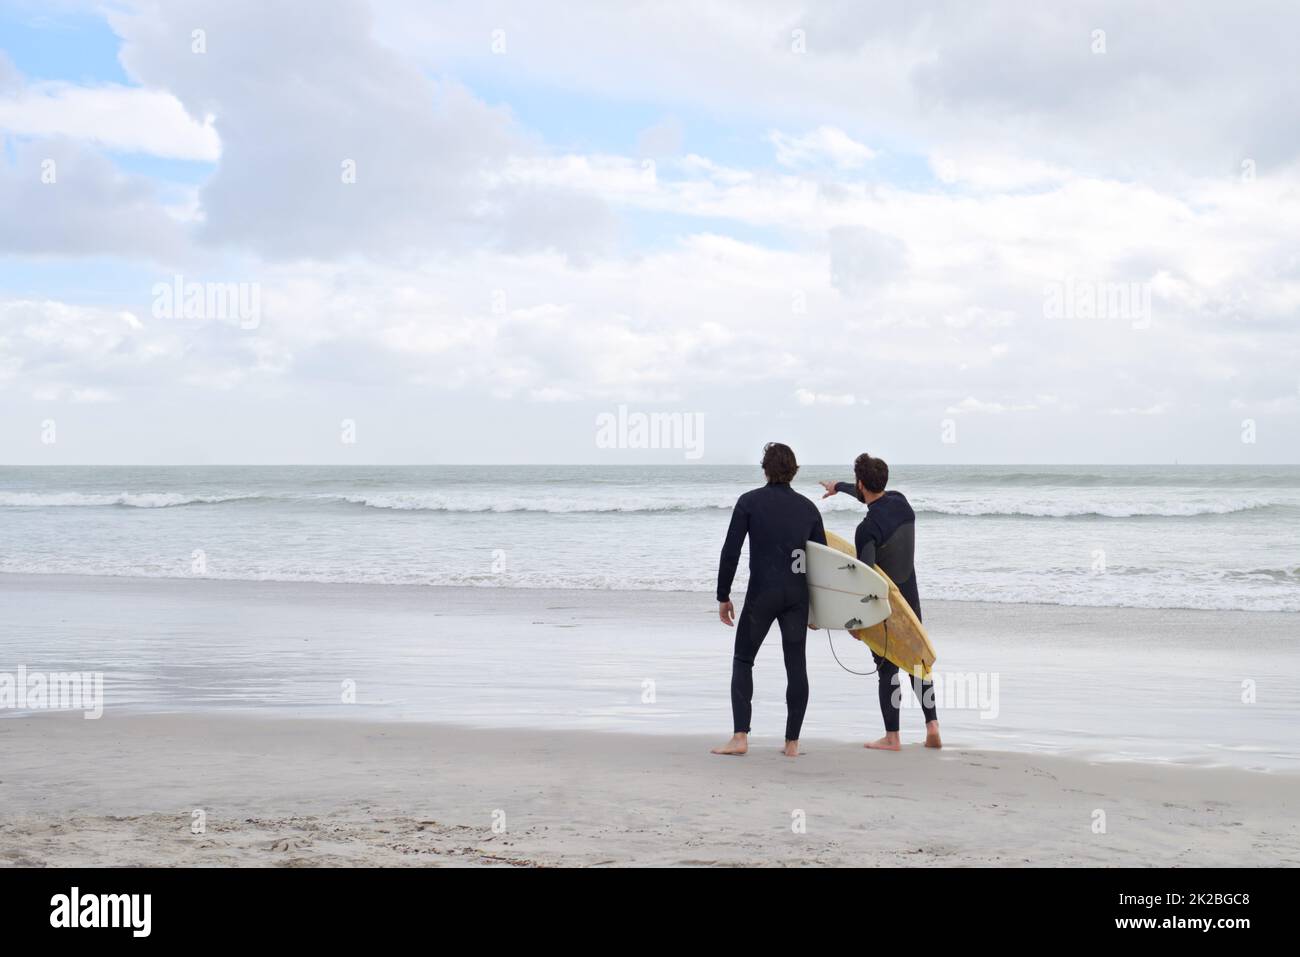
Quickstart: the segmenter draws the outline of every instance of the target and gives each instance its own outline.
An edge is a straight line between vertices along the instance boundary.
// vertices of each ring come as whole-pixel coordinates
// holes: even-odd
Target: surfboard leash
[[[870,672],[858,672],[845,666],[836,653],[833,644],[833,637],[830,629],[826,629],[828,637],[828,643],[833,656],[842,669],[851,674],[859,676],[869,676],[878,673],[879,665]],[[888,648],[888,622],[883,622],[885,635],[885,649],[886,655]]]

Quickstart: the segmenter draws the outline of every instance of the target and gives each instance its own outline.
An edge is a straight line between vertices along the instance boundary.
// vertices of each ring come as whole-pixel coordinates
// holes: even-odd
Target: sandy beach
[[[765,648],[757,673],[754,747],[743,759],[708,754],[726,736],[730,633],[715,621],[709,595],[688,594],[0,575],[0,672],[103,671],[103,716],[13,708],[0,715],[0,860],[7,864],[458,865],[1300,865],[1300,778],[1291,721],[1296,707],[1293,615],[933,602],[926,619],[951,675],[969,669],[1000,678],[995,711],[940,705],[946,749],[922,750],[920,713],[904,711],[902,754],[868,752],[861,742],[880,733],[874,679],[846,675],[832,661],[823,634],[809,636],[813,695],[800,759],[779,755],[783,681],[778,648]],[[1144,635],[1140,653],[1114,654],[1123,628]],[[1242,703],[1243,676],[1256,682],[1258,701]],[[190,833],[195,809],[204,812],[203,832]],[[1225,667],[1225,634],[1236,650]]]
[[[7,760],[0,791],[0,860],[9,865],[755,865],[1240,866],[1300,864],[1300,777],[1229,770],[1091,763],[1068,759],[970,751],[872,753],[851,744],[812,740],[799,760],[784,759],[768,741],[742,759],[709,756],[706,738],[668,735],[480,730],[431,725],[193,715],[110,716],[95,722],[64,714],[0,721],[0,743]],[[195,809],[206,813],[204,833],[190,833]],[[1105,814],[1106,833],[1093,833],[1099,810]]]

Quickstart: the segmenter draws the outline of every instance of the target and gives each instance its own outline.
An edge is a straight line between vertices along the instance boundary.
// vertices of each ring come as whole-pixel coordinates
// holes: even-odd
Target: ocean
[[[0,467],[0,572],[535,588],[713,592],[720,543],[736,496],[763,481],[754,466],[534,466],[287,467]],[[1300,466],[904,466],[895,466],[890,485],[907,495],[918,514],[918,576],[922,599],[1126,607],[1300,611]],[[847,495],[822,500],[818,479],[850,479],[847,466],[803,466],[794,486],[820,504],[827,528],[850,538],[864,508]]]

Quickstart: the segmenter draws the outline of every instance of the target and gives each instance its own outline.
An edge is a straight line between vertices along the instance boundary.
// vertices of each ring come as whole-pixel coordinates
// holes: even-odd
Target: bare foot
[[[721,755],[742,755],[746,754],[748,749],[747,738],[747,734],[743,733],[735,733],[727,743],[719,747],[711,749],[711,753]]]
[[[783,750],[783,754],[788,757],[795,757],[799,756],[798,740],[787,740]]]
[[[942,749],[942,743],[940,738],[938,722],[936,721],[927,722],[926,731],[925,747],[929,748]]]
[[[871,749],[893,751],[897,752],[901,750],[900,738],[898,732],[887,732],[885,736],[875,741],[866,743],[864,747]]]

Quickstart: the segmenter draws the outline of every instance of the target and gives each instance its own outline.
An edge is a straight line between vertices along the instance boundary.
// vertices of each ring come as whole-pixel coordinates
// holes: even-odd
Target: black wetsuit
[[[743,608],[737,620],[731,686],[734,732],[750,732],[753,687],[752,668],[758,651],[774,620],[780,625],[787,678],[787,740],[798,740],[808,698],[806,648],[809,602],[805,563],[796,561],[808,541],[826,544],[822,518],[815,504],[784,483],[771,483],[743,494],[737,501],[721,554],[717,590],[718,602],[728,602],[743,542],[748,534],[750,576]]]
[[[914,566],[915,532],[915,514],[906,497],[892,489],[868,505],[868,513],[856,529],[855,542],[859,560],[871,565],[877,565],[893,580],[919,620],[922,614]],[[896,732],[899,728],[900,707],[896,694],[901,695],[898,666],[873,652],[879,675],[878,695],[886,732]],[[937,720],[932,680],[919,681],[916,675],[911,675],[912,687],[921,703],[925,721]],[[855,485],[841,482],[835,488],[862,500]]]

